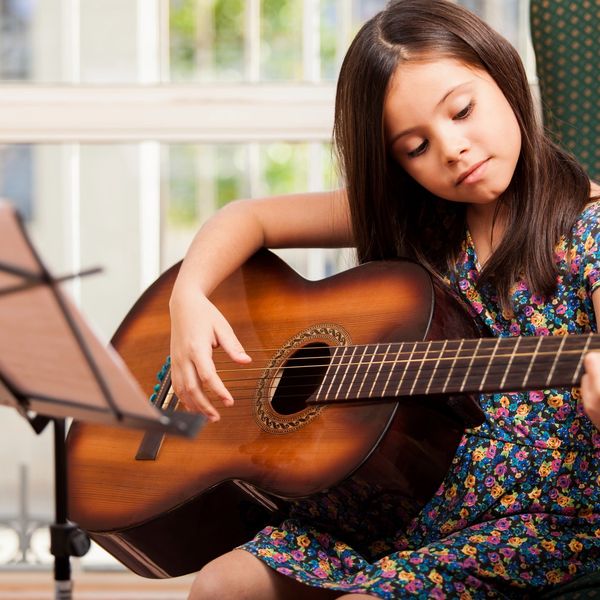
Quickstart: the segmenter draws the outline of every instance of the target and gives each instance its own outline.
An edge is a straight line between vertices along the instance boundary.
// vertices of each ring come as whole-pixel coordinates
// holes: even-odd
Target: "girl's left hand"
[[[582,398],[585,411],[597,428],[600,429],[600,352],[589,352],[584,359],[585,373],[582,378],[581,385]]]

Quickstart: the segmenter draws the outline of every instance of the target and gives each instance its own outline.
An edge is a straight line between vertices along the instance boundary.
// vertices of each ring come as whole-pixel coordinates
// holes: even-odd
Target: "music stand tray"
[[[103,344],[68,297],[61,291],[60,282],[93,273],[98,269],[58,278],[53,277],[43,263],[28,236],[20,216],[10,203],[0,200],[0,358],[0,404],[15,408],[30,424],[36,433],[40,433],[50,420],[54,423],[56,521],[51,527],[51,551],[55,558],[56,599],[71,599],[71,589],[69,557],[83,555],[89,546],[89,539],[76,525],[67,521],[67,482],[65,436],[65,419],[69,416],[81,421],[118,425],[190,437],[195,436],[205,420],[201,415],[183,412],[162,412],[148,401],[146,395],[115,350]]]

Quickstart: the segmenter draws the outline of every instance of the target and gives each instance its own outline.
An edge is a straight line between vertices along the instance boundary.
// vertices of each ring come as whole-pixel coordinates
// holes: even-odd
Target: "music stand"
[[[83,556],[89,547],[89,538],[76,524],[68,522],[65,419],[69,417],[84,421],[124,426],[190,437],[194,437],[205,420],[201,415],[182,412],[163,413],[147,401],[147,397],[114,349],[107,347],[98,339],[77,309],[60,288],[61,281],[97,272],[98,268],[59,278],[52,277],[29,240],[20,216],[8,202],[0,200],[0,346],[0,404],[15,408],[31,425],[38,435],[51,420],[54,425],[55,523],[50,527],[51,551],[54,557],[55,597],[60,600],[69,600],[72,596],[70,556]]]

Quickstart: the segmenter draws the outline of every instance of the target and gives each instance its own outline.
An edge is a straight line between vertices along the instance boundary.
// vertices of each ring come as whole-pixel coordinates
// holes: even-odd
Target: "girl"
[[[581,390],[584,408],[589,417],[598,429],[600,429],[600,353],[590,353],[585,357],[584,364],[586,374],[582,377]]]
[[[336,100],[334,137],[345,180],[345,191],[238,202],[229,205],[203,226],[190,248],[171,296],[173,380],[175,392],[188,406],[215,421],[220,417],[204,391],[216,392],[226,408],[235,402],[215,371],[211,352],[217,345],[242,364],[251,360],[207,294],[260,247],[356,246],[359,262],[403,256],[415,258],[456,290],[488,336],[572,334],[595,330],[600,307],[600,276],[598,191],[575,161],[550,142],[537,123],[523,66],[511,45],[471,13],[446,0],[403,0],[394,2],[363,26],[349,49],[340,73]],[[599,435],[581,410],[577,389],[551,389],[536,392],[483,395],[480,400],[487,421],[465,432],[445,481],[419,514],[404,515],[401,506],[389,505],[385,517],[396,524],[377,529],[364,508],[369,500],[358,491],[343,502],[313,503],[306,512],[300,508],[282,524],[264,529],[252,541],[210,563],[197,575],[190,598],[429,598],[531,597],[600,567]],[[593,370],[586,387],[586,402],[600,399],[598,376]],[[317,526],[308,513],[326,511],[332,527]]]

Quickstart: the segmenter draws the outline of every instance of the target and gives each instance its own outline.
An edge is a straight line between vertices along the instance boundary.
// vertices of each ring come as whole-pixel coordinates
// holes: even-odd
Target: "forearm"
[[[191,409],[200,411],[212,420],[219,420],[219,414],[206,392],[211,390],[227,407],[233,403],[233,398],[218,375],[212,356],[213,348],[220,347],[234,361],[244,364],[251,360],[244,350],[231,327],[217,308],[207,298],[217,285],[240,266],[260,247],[301,247],[318,246],[331,247],[352,245],[352,237],[346,196],[343,191],[238,201],[226,206],[207,222],[200,230],[193,241],[183,262],[170,299],[171,327],[171,379],[176,395]]]
[[[281,248],[286,247],[334,247],[352,244],[351,234],[345,196],[343,191],[306,194],[233,202],[214,215],[198,232],[189,248],[181,268],[173,293],[174,297],[188,292],[210,294],[217,285],[261,247]]]
[[[208,220],[196,234],[185,256],[174,288],[173,295],[187,290],[207,295],[224,279],[264,244],[264,237],[261,229],[252,217],[252,213],[241,203],[235,203],[225,207]]]

